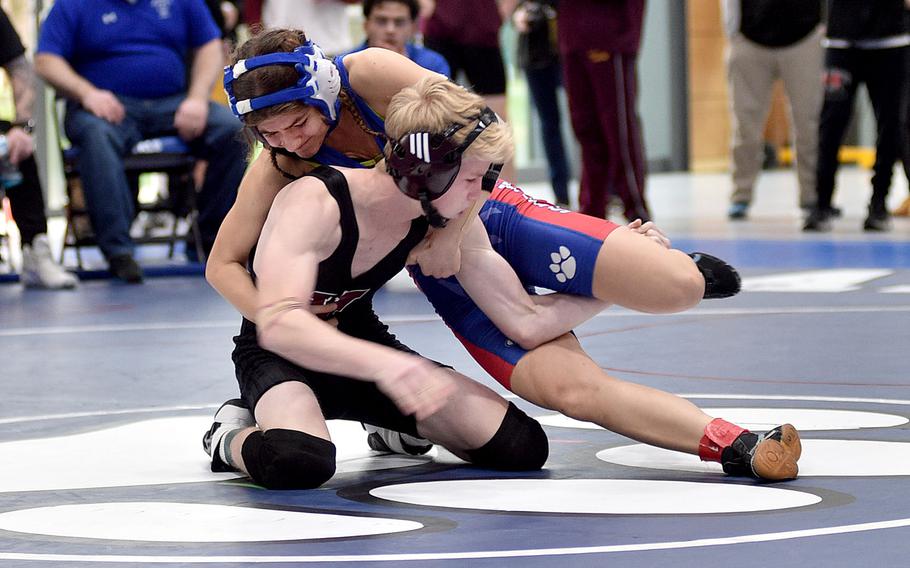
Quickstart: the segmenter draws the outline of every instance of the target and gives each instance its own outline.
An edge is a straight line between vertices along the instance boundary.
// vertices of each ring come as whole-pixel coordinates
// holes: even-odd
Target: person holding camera
[[[556,33],[556,0],[521,0],[512,14],[512,21],[518,33],[517,63],[525,72],[528,88],[541,123],[541,135],[556,204],[567,208],[569,204],[568,186],[571,175],[562,136],[562,123],[558,95],[562,80]]]

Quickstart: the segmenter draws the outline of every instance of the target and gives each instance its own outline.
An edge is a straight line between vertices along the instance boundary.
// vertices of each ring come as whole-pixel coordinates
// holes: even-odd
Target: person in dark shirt
[[[429,3],[423,28],[425,46],[441,54],[451,67],[451,79],[460,82],[462,72],[468,86],[485,98],[492,109],[501,117],[508,120],[506,92],[507,83],[504,63],[499,43],[499,32],[503,19],[498,3],[503,0],[437,0]],[[510,179],[515,176],[511,160],[503,168],[503,177]]]
[[[803,231],[830,231],[833,213],[832,202],[838,165],[838,152],[852,114],[858,86],[865,83],[874,112],[877,126],[876,158],[872,180],[872,194],[863,228],[867,231],[885,231],[890,229],[890,216],[886,204],[900,141],[900,104],[906,88],[905,65],[910,38],[904,18],[905,0],[828,0],[828,22],[825,48],[824,102],[820,119],[817,176],[817,204],[806,220]]]
[[[75,287],[78,281],[74,275],[62,269],[53,259],[47,234],[47,222],[44,199],[34,155],[34,144],[32,132],[36,124],[32,114],[32,108],[35,100],[34,73],[25,55],[25,48],[5,12],[0,8],[0,63],[10,79],[13,91],[16,115],[14,121],[0,121],[0,135],[3,139],[0,161],[4,162],[3,188],[10,202],[11,211],[20,233],[23,258],[21,279],[27,286],[57,289]]]
[[[449,77],[451,73],[450,66],[442,55],[428,48],[415,44],[413,40],[416,30],[419,7],[417,0],[367,0],[363,1],[364,27],[366,38],[362,44],[347,53],[359,52],[369,47],[389,49],[407,57],[422,67]]]
[[[823,59],[821,13],[821,0],[724,0],[726,28],[729,39],[727,69],[733,119],[732,162],[733,191],[729,213],[731,219],[745,218],[753,197],[753,189],[761,168],[763,134],[775,80],[782,79],[791,111],[793,136],[795,141],[800,207],[806,209],[814,207],[816,199],[815,179],[818,144],[818,119],[822,101],[818,81]]]

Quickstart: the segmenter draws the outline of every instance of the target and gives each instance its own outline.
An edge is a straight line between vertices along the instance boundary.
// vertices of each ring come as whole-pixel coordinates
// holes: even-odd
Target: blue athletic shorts
[[[591,297],[596,260],[604,240],[618,225],[614,223],[567,210],[527,195],[509,182],[500,181],[481,210],[480,217],[485,226],[494,249],[506,259],[531,294],[535,287],[584,296]],[[468,296],[455,277],[437,279],[424,276],[417,266],[409,266],[411,276],[433,305],[436,311],[477,362],[494,378],[509,389],[512,370],[526,351],[505,336]]]

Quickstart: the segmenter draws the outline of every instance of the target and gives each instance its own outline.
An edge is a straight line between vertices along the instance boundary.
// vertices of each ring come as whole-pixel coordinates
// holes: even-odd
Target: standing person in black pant
[[[734,189],[728,214],[730,219],[745,219],[753,199],[754,188],[762,167],[764,127],[771,104],[775,79],[781,79],[787,94],[796,156],[800,207],[808,209],[815,206],[819,118],[823,98],[818,83],[824,52],[821,43],[824,33],[821,23],[822,0],[724,0],[723,5],[729,46],[726,59],[733,125],[732,150],[732,177]]]
[[[819,149],[817,179],[818,202],[805,222],[804,231],[829,231],[831,226],[832,209],[831,204],[838,165],[837,154],[852,113],[857,88],[861,82],[866,84],[877,122],[876,158],[872,180],[873,191],[863,228],[867,231],[887,231],[890,226],[890,216],[886,208],[886,200],[890,186],[893,167],[898,155],[900,102],[905,86],[903,72],[910,36],[904,22],[904,0],[828,0],[828,29],[825,41],[825,97],[819,127]]]
[[[9,76],[15,102],[15,122],[0,121],[0,135],[2,139],[2,150],[0,159],[3,163],[2,181],[15,220],[20,233],[23,258],[21,278],[26,286],[54,289],[70,289],[78,285],[76,277],[62,268],[53,260],[47,234],[47,221],[43,195],[34,154],[32,106],[35,100],[35,78],[33,69],[25,56],[25,48],[6,14],[0,8],[0,64]]]
[[[901,152],[900,157],[906,178],[910,183],[910,54],[905,57],[905,65],[904,76],[905,86],[901,106]],[[906,217],[910,216],[910,195],[892,212],[896,216]],[[910,0],[905,0],[905,27],[910,31]]]

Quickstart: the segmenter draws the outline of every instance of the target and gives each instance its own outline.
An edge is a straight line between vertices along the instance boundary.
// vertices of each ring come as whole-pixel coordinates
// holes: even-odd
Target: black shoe
[[[737,476],[748,476],[771,481],[794,479],[798,476],[798,461],[801,455],[801,443],[798,431],[791,424],[783,424],[761,435],[750,432],[741,433],[729,447],[722,449],[721,462],[724,470],[727,474]]]
[[[226,472],[235,470],[225,460],[220,452],[222,439],[228,432],[254,426],[256,421],[244,402],[240,399],[231,399],[222,404],[214,415],[214,421],[211,427],[204,435],[202,440],[203,448],[211,458],[211,472]]]
[[[843,213],[841,208],[835,206],[831,206],[829,210],[829,214],[831,218],[841,218]],[[816,207],[814,203],[810,204],[800,204],[800,207],[806,215],[809,215]]]
[[[890,215],[885,207],[876,207],[870,206],[868,215],[864,222],[863,227],[864,231],[883,232],[891,230]]]
[[[736,270],[730,265],[721,259],[705,253],[694,252],[688,255],[694,260],[697,267],[705,280],[705,286],[704,299],[715,299],[732,297],[741,291],[741,279]]]
[[[809,214],[806,219],[803,229],[806,232],[827,232],[831,230],[831,224],[832,210],[815,208]]]
[[[130,254],[112,256],[109,260],[109,271],[115,277],[129,284],[138,284],[143,282],[143,274],[141,268]]]

